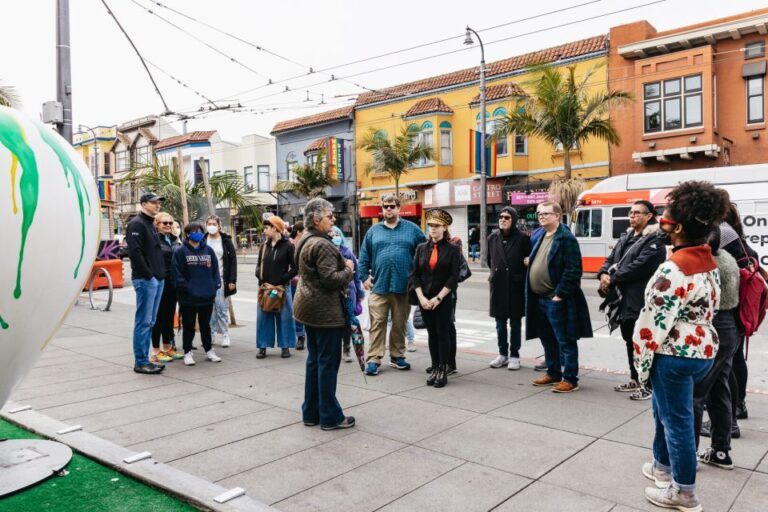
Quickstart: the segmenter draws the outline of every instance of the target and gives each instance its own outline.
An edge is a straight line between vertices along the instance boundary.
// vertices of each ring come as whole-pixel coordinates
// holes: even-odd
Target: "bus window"
[[[618,239],[629,227],[629,222],[628,215],[631,207],[618,207],[612,209],[612,239]]]
[[[591,219],[590,237],[600,238],[602,234],[602,209],[593,209]]]

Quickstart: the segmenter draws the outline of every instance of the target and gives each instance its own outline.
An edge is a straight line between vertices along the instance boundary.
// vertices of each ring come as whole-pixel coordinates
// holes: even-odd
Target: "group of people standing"
[[[148,192],[140,198],[141,212],[128,224],[126,237],[132,272],[131,278],[136,295],[136,308],[133,337],[134,371],[143,374],[157,374],[163,371],[165,364],[181,358],[187,366],[194,365],[193,342],[196,326],[199,330],[207,361],[221,362],[213,347],[214,341],[224,347],[230,346],[228,311],[226,298],[237,291],[237,259],[234,245],[230,236],[222,232],[220,219],[213,215],[208,218],[205,225],[195,222],[187,224],[182,231],[171,215],[160,211],[164,198]],[[174,332],[177,302],[182,326],[182,352],[178,352]]]

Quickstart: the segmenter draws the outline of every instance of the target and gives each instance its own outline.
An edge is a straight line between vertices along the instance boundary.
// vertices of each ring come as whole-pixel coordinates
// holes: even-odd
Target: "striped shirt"
[[[379,294],[395,293],[402,294],[406,293],[408,279],[413,263],[413,259],[417,245],[426,241],[426,237],[417,225],[401,218],[395,228],[386,227],[384,221],[374,225],[366,234],[361,248],[358,274],[363,283],[372,275],[374,286],[372,292]]]

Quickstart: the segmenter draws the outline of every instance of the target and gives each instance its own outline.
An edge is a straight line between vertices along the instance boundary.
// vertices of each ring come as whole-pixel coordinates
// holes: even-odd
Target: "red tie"
[[[429,266],[432,271],[435,269],[438,259],[438,249],[437,244],[434,244],[433,247],[429,261]]]

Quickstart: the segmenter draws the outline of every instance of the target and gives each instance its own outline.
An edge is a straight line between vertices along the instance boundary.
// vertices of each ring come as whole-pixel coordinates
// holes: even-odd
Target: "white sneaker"
[[[345,350],[343,354],[343,360],[346,362],[352,362],[353,360],[353,358],[350,350]]]
[[[507,356],[499,355],[492,361],[491,360],[490,367],[493,368],[500,368],[507,364],[509,360]]]
[[[212,345],[221,344],[222,342],[222,334],[218,333],[213,333],[212,340]]]
[[[409,352],[413,352],[417,351],[417,348],[414,341],[409,341],[407,344],[407,351]]]
[[[223,360],[219,357],[218,357],[213,349],[212,349],[206,352],[206,359],[211,362],[220,362]]]
[[[185,365],[190,366],[195,365],[195,361],[194,360],[192,351],[190,351],[184,354],[184,363]]]
[[[230,337],[229,334],[224,334],[222,340],[221,345],[223,348],[227,348],[230,347],[231,343]]]
[[[515,357],[510,357],[512,358],[509,358],[508,366],[508,370],[519,370],[521,367],[520,359]]]

